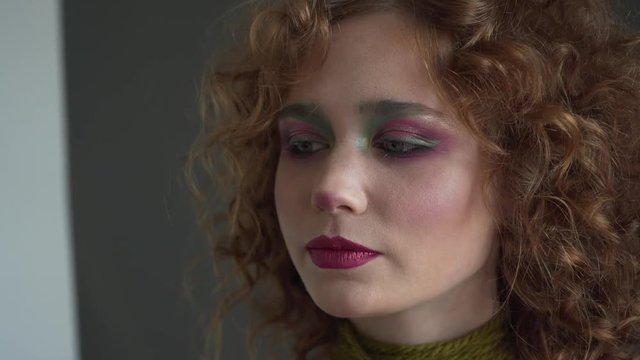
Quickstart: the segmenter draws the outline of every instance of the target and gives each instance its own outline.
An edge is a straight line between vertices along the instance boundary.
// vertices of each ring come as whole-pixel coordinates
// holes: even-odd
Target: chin
[[[337,318],[352,318],[367,317],[385,312],[380,308],[378,299],[369,292],[360,289],[340,290],[329,287],[324,287],[310,293],[315,304],[326,313]]]

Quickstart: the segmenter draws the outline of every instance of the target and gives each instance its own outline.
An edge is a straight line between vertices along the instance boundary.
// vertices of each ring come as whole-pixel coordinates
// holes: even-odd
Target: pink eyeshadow
[[[400,133],[414,134],[428,140],[436,140],[440,143],[434,148],[432,152],[446,152],[454,146],[457,138],[451,133],[451,130],[445,130],[442,125],[432,124],[427,124],[423,121],[406,118],[400,118],[398,119],[390,120],[378,128],[376,133],[388,132],[392,133],[396,131]],[[430,152],[418,153],[413,156],[406,156],[407,159],[428,155]],[[400,160],[404,158],[397,158]]]

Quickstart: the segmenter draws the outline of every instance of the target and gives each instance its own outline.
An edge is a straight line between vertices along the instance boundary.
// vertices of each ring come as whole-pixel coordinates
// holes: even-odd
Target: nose
[[[357,215],[366,212],[368,205],[368,201],[366,193],[367,177],[365,167],[359,154],[333,153],[327,160],[318,176],[318,180],[312,191],[311,198],[311,204],[313,208],[320,212],[336,215],[340,213],[348,213]]]

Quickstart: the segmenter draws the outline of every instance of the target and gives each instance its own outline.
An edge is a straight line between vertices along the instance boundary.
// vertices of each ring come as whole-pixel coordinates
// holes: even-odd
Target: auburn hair
[[[241,280],[220,303],[210,327],[217,338],[224,315],[237,303],[249,299],[257,311],[249,339],[265,328],[274,326],[291,339],[294,358],[305,359],[331,350],[337,320],[321,311],[310,298],[288,255],[278,225],[274,202],[274,181],[280,146],[274,121],[291,86],[301,78],[302,65],[312,48],[326,55],[334,25],[345,18],[378,11],[396,11],[413,24],[428,76],[451,111],[477,138],[490,163],[486,188],[497,189],[494,213],[498,225],[500,293],[520,359],[635,359],[640,341],[640,289],[639,285],[640,225],[640,39],[618,19],[612,3],[601,0],[284,0],[254,4],[248,34],[224,59],[218,58],[204,75],[201,90],[202,129],[190,152],[185,171],[195,199],[200,222],[210,241],[215,259],[232,259],[233,269],[224,276],[223,286]]]

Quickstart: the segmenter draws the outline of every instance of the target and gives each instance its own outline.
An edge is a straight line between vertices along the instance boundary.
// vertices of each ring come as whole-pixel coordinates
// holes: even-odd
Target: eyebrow
[[[372,118],[370,125],[375,126],[391,117],[400,116],[418,116],[444,120],[445,117],[443,113],[433,108],[427,106],[421,103],[400,101],[388,99],[382,99],[378,100],[369,100],[361,102],[358,106],[358,113]],[[329,133],[332,133],[332,128],[327,116],[319,105],[311,102],[306,103],[295,103],[284,106],[278,116],[279,118],[290,117],[306,122],[316,126]]]
[[[425,115],[437,118],[443,118],[444,116],[441,112],[437,110],[420,103],[389,100],[385,99],[383,100],[363,101],[359,106],[359,113],[377,117],[381,117],[396,116],[400,114],[405,115],[420,115],[425,116]]]
[[[284,117],[291,117],[308,123],[318,127],[322,130],[332,135],[333,132],[328,118],[320,106],[314,103],[296,103],[284,106],[277,116],[281,119]]]

